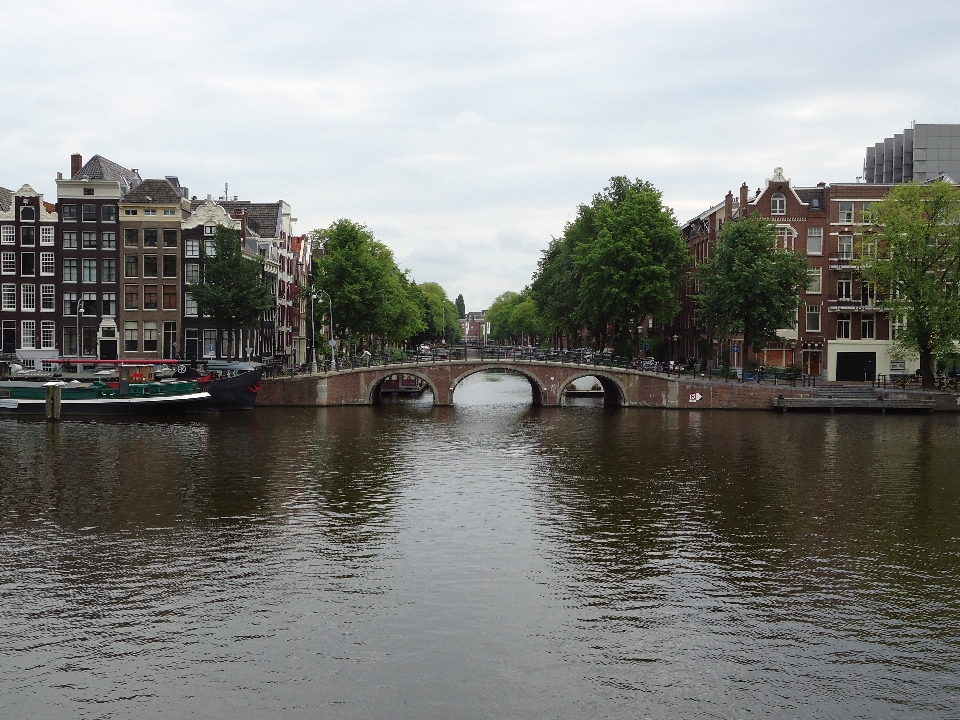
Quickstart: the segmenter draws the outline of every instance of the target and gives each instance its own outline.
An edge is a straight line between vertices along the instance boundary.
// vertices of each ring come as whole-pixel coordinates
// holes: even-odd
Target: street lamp
[[[322,293],[328,297],[329,305],[330,331],[331,369],[332,370],[336,370],[335,352],[335,342],[333,338],[334,331],[334,327],[332,307],[332,298],[328,291],[320,289],[315,289],[315,292]]]
[[[312,359],[310,367],[310,373],[316,373],[318,369],[317,365],[316,348],[315,321],[315,303],[317,295],[315,291],[311,290],[310,299],[311,297],[311,326],[312,348]]]
[[[78,359],[82,358],[81,331],[81,322],[84,312],[83,301],[78,299],[77,310],[77,355]],[[77,297],[82,297],[79,293]]]

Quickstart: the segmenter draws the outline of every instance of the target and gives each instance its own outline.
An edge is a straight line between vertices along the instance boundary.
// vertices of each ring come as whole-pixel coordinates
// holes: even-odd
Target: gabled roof
[[[247,225],[255,234],[264,239],[279,238],[281,233],[282,211],[281,202],[271,203],[254,203],[247,201],[229,201],[217,200],[218,204],[222,205],[231,215],[238,210],[247,214]]]
[[[91,180],[101,180],[116,181],[120,183],[122,191],[126,192],[136,186],[141,180],[139,174],[123,167],[99,155],[95,155],[70,179],[79,180],[85,177]]]
[[[824,203],[824,188],[817,187],[815,188],[796,188],[795,191],[800,200],[808,205],[813,209],[825,210]],[[817,201],[815,204],[811,202],[816,199]]]
[[[0,211],[5,211],[9,209],[12,203],[12,192],[6,188],[0,187]]]
[[[183,198],[167,179],[148,179],[141,182],[135,187],[124,195],[121,201],[123,203],[139,203],[144,204],[148,203],[161,204],[179,204]]]

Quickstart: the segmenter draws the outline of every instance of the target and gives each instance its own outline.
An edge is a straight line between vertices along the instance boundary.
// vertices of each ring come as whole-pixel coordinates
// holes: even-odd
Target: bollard
[[[45,385],[45,397],[46,421],[59,421],[61,414],[61,396],[62,398],[61,384],[57,383],[49,383]]]

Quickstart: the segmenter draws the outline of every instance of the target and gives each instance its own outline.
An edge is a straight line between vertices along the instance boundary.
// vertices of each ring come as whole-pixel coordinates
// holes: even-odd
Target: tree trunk
[[[935,386],[935,359],[932,350],[924,350],[920,352],[920,366],[922,385],[923,390],[932,390]]]
[[[234,342],[234,330],[232,325],[229,329],[228,333],[227,358],[228,363],[232,358],[232,353]]]

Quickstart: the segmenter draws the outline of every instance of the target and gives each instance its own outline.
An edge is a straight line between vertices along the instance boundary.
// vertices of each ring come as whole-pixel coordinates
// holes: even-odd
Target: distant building
[[[478,312],[467,312],[465,318],[459,319],[463,337],[463,342],[467,344],[479,344],[485,341],[490,331],[489,325],[485,320],[485,310]]]
[[[871,184],[893,184],[913,181],[921,183],[947,176],[953,183],[960,183],[960,124],[914,124],[911,128],[866,148],[863,175],[864,182]]]

